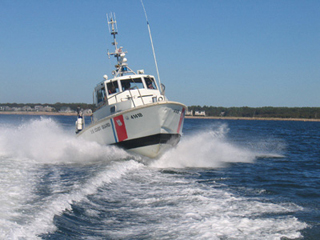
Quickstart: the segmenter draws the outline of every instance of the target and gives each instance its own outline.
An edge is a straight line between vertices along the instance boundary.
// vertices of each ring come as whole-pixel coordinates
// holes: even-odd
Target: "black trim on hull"
[[[112,144],[118,147],[125,149],[130,149],[147,146],[157,144],[169,144],[173,146],[177,145],[180,140],[181,135],[179,134],[154,134],[156,135],[152,135],[144,137],[128,140]]]

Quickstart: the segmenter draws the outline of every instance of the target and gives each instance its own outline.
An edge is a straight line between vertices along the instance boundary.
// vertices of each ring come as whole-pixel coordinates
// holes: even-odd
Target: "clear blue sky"
[[[242,106],[257,107],[263,106],[320,107],[320,0],[267,0],[263,1],[253,0],[164,0],[158,1],[144,0],[150,24],[159,67],[161,80],[166,86],[167,97],[171,100],[183,102],[187,105],[232,106]],[[0,0],[0,103],[12,102],[27,103],[82,102],[92,103],[92,91],[96,84],[101,81],[104,74],[110,75],[116,62],[114,58],[108,59],[107,50],[113,50],[105,13],[116,12],[119,34],[117,40],[128,52],[127,56],[129,65],[133,70],[144,69],[146,73],[156,75],[146,22],[140,0],[16,0]]]

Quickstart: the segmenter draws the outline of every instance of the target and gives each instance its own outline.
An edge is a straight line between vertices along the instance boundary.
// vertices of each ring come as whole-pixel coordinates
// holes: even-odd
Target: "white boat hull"
[[[119,112],[101,119],[90,125],[80,132],[79,132],[78,136],[88,140],[97,142],[102,145],[114,145],[151,158],[156,158],[169,148],[176,145],[179,141],[181,136],[186,108],[186,106],[177,102],[165,101],[144,105]]]

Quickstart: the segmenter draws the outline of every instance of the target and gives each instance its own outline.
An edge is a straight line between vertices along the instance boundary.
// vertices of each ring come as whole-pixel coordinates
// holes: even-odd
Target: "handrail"
[[[140,89],[136,86],[132,87],[135,88],[139,91],[138,92],[140,97],[142,101],[143,105],[145,105],[144,101],[141,94]],[[130,92],[131,95],[131,91],[130,90],[131,90],[133,89],[129,89]]]
[[[137,86],[134,86],[130,89],[128,89],[124,91],[116,93],[112,95],[107,98],[108,100],[112,98],[115,98],[116,102],[117,103],[118,103],[118,99],[117,96],[122,93],[123,93],[128,90],[130,95],[130,97],[132,100],[134,107],[136,107],[136,104],[135,104],[133,96],[131,90],[138,90],[138,94],[139,94],[138,98],[140,97],[141,100],[143,105],[145,105],[144,98],[143,100],[144,95],[143,97],[140,90]]]
[[[133,98],[131,90],[137,89],[140,97],[142,101],[142,104],[145,105],[145,104],[140,91],[138,87],[136,86],[134,86],[130,89],[126,89],[129,91],[131,98],[131,99],[133,103],[134,107],[136,107],[136,105],[134,101],[134,98]]]
[[[114,97],[115,97],[116,101],[117,104],[118,102],[118,101],[116,97],[118,95],[123,92],[119,92],[117,93],[116,93],[108,97],[108,100]]]
[[[131,96],[132,104],[133,102],[134,107],[136,107],[135,103],[133,99],[132,94],[130,90],[131,89],[128,89]]]

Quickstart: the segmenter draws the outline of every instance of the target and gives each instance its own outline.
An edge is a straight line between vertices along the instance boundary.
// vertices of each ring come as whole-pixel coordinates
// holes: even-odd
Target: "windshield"
[[[105,90],[104,86],[103,88],[97,90],[96,94],[97,100],[97,104],[103,103],[106,99]]]
[[[147,88],[150,89],[157,89],[155,82],[153,78],[145,77],[144,77],[146,85]]]
[[[121,83],[122,91],[130,90],[135,89],[140,89],[144,88],[144,86],[141,78],[136,78],[134,79],[129,79],[121,80]]]
[[[107,83],[108,94],[110,94],[108,95],[114,94],[119,92],[118,82],[116,81],[111,82]]]

